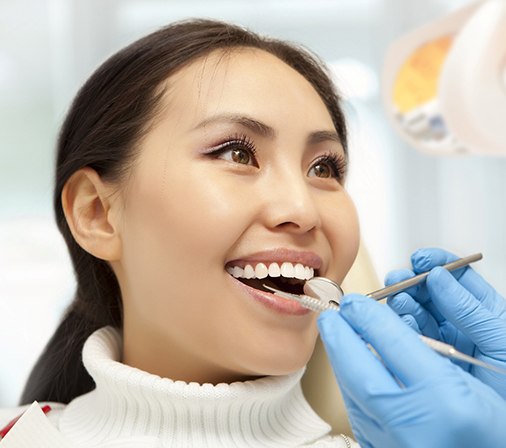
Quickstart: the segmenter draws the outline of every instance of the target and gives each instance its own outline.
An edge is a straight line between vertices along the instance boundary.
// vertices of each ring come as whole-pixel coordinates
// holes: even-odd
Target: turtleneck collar
[[[259,446],[266,447],[292,447],[313,442],[329,432],[331,427],[318,417],[303,397],[300,382],[303,370],[286,376],[266,377],[250,381],[216,385],[181,382],[159,377],[121,363],[121,334],[110,326],[97,331],[86,341],[83,352],[83,363],[96,384],[96,389],[72,401],[66,408],[60,420],[60,430],[71,440],[79,441],[79,445],[88,447],[101,444],[112,439],[117,440],[139,437],[155,438],[164,447],[216,446],[223,447]]]

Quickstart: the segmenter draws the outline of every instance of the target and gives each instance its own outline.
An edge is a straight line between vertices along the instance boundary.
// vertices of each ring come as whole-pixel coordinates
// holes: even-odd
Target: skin
[[[71,180],[63,195],[64,208],[75,237],[85,249],[110,262],[119,280],[124,306],[124,363],[158,375],[176,380],[216,383],[239,381],[261,376],[291,373],[305,365],[312,354],[317,336],[316,314],[297,316],[279,313],[245,296],[225,269],[226,263],[265,250],[280,248],[314,252],[323,259],[320,275],[342,282],[358,251],[359,231],[355,208],[343,185],[334,178],[315,175],[314,162],[326,153],[344,154],[340,143],[332,139],[308,143],[307,136],[316,131],[335,132],[330,115],[317,93],[305,78],[273,55],[257,49],[238,49],[226,55],[216,51],[186,66],[168,79],[164,108],[155,125],[141,142],[139,155],[125,184],[120,187],[107,185],[89,168],[79,171]],[[231,151],[212,156],[205,152],[239,136],[253,142],[257,152],[254,157],[241,148],[238,159]],[[222,114],[248,116],[271,127],[274,135],[264,135],[230,119],[208,120]]]

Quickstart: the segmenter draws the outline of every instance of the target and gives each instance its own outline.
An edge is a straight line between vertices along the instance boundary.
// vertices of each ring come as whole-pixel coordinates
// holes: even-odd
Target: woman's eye
[[[344,181],[347,169],[347,162],[344,156],[339,154],[328,154],[315,161],[308,171],[308,177],[316,177],[325,179],[328,178],[332,178],[340,182]]]
[[[327,178],[334,177],[333,174],[333,169],[326,163],[318,162],[317,164],[313,165],[313,166],[309,171],[308,175],[311,177],[311,176],[323,178]]]
[[[221,153],[220,158],[237,163],[247,165],[251,163],[252,159],[252,155],[246,150],[242,148],[234,148],[225,151]]]
[[[234,140],[230,140],[220,145],[211,152],[210,153],[213,157],[219,159],[243,165],[258,166],[255,156],[256,153],[256,149],[253,143],[246,137],[241,137]]]

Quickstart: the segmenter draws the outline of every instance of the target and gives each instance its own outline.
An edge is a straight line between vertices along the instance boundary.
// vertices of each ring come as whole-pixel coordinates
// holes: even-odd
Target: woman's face
[[[141,143],[139,155],[121,195],[120,233],[122,244],[121,259],[112,264],[120,283],[124,305],[124,362],[152,373],[178,380],[216,383],[243,380],[257,376],[287,374],[304,366],[312,353],[317,335],[316,316],[289,302],[258,290],[235,276],[273,277],[246,281],[257,288],[266,281],[284,288],[301,288],[287,283],[302,283],[289,277],[309,277],[313,270],[340,283],[354,261],[360,237],[354,205],[342,185],[344,152],[326,107],[310,83],[301,75],[273,55],[257,49],[238,49],[227,55],[219,50],[192,63],[168,79],[164,107],[160,117]]]

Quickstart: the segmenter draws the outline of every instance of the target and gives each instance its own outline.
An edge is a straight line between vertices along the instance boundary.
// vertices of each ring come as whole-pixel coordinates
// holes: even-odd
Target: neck
[[[290,375],[275,377],[266,377],[251,381],[212,385],[208,384],[187,383],[153,375],[120,363],[121,349],[121,338],[119,332],[109,327],[97,331],[87,340],[83,353],[84,364],[97,385],[95,390],[71,402],[65,410],[60,423],[60,428],[63,433],[87,446],[122,437],[152,437],[161,441],[161,446],[277,446],[274,440],[283,441],[283,446],[294,446],[312,441],[328,433],[330,428],[312,410],[304,399],[300,385],[302,370]]]
[[[194,356],[187,351],[179,350],[177,344],[172,344],[169,353],[165,342],[158,346],[154,346],[159,339],[154,335],[150,335],[149,342],[140,338],[130,337],[138,332],[131,332],[123,332],[122,354],[121,358],[123,364],[157,375],[163,378],[170,378],[175,381],[194,382],[201,384],[213,384],[241,382],[254,380],[262,376],[225,368],[211,361],[203,359],[202,356]],[[162,357],[156,355],[160,353],[169,354]],[[177,359],[177,364],[172,360]],[[150,350],[145,349],[150,346]]]

